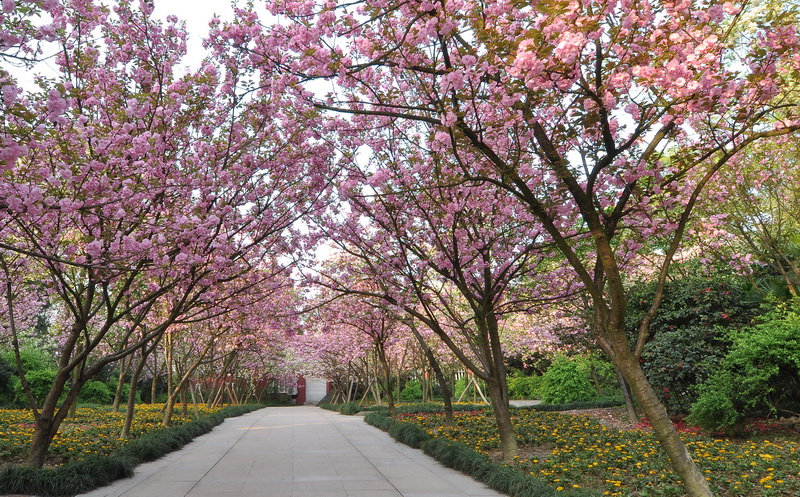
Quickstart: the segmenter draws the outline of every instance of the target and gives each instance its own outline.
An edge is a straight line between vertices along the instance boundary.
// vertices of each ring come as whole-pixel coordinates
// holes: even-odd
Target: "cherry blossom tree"
[[[105,366],[154,343],[174,324],[212,315],[219,309],[233,306],[238,295],[264,292],[283,284],[284,267],[277,257],[297,249],[301,241],[291,227],[306,211],[322,207],[329,147],[296,119],[308,120],[311,111],[296,106],[288,93],[252,89],[250,76],[239,71],[236,56],[218,52],[198,69],[181,77],[178,64],[185,51],[186,35],[174,17],[162,23],[151,18],[152,5],[143,1],[138,10],[122,1],[110,9],[88,1],[48,6],[58,48],[56,77],[38,79],[40,92],[24,92],[4,79],[3,94],[15,111],[4,116],[3,139],[15,142],[3,156],[0,192],[0,246],[5,252],[22,255],[67,316],[59,335],[59,361],[57,377],[43,405],[31,405],[37,423],[28,463],[40,467],[53,437],[84,384]],[[119,347],[99,347],[114,329]]]
[[[797,231],[800,226],[800,169],[797,164],[800,151],[796,139],[780,139],[762,143],[739,158],[735,167],[722,172],[722,194],[700,208],[708,214],[695,230],[694,239],[708,262],[724,263],[745,274],[752,280],[754,287],[765,293],[772,293],[779,296],[797,298],[800,293],[800,238]]]
[[[254,395],[256,384],[268,374],[274,378],[278,374],[266,366],[281,356],[291,339],[297,335],[297,310],[292,304],[299,304],[293,296],[294,285],[292,280],[284,275],[283,286],[262,286],[254,288],[261,291],[238,295],[229,307],[208,309],[210,315],[201,315],[179,320],[168,330],[163,339],[167,374],[168,396],[164,410],[163,425],[169,426],[174,407],[179,395],[184,398],[183,403],[185,410],[187,390],[204,366],[213,362],[222,363],[237,361],[238,365],[230,370],[236,371],[236,379],[247,386],[237,403],[244,403],[247,397]]]
[[[328,295],[317,294],[313,300],[313,309],[308,309],[304,314],[307,323],[295,346],[296,355],[305,358],[305,364],[298,371],[304,374],[325,376],[333,382],[335,400],[347,402],[354,401],[355,390],[361,385],[369,389],[370,383],[370,371],[362,366],[367,366],[367,357],[371,348],[366,336],[357,329],[343,323],[337,318],[338,314],[335,310],[338,303]]]
[[[386,303],[380,300],[360,298],[355,298],[351,295],[334,299],[324,306],[322,319],[339,327],[349,328],[354,334],[353,338],[361,343],[363,347],[374,355],[377,368],[374,376],[387,398],[389,410],[393,415],[395,408],[395,399],[392,389],[393,368],[390,356],[392,343],[398,340],[397,335],[401,326],[397,317],[388,307]]]
[[[238,45],[267,75],[282,74],[287,85],[300,86],[310,79],[328,79],[336,84],[329,95],[305,94],[314,106],[331,112],[330,128],[338,130],[342,144],[364,145],[377,155],[391,142],[417,129],[415,143],[452,158],[453,172],[466,181],[482,182],[487,189],[506,191],[536,219],[588,294],[592,308],[592,331],[595,340],[625,377],[691,496],[712,494],[643,374],[638,360],[663,292],[658,292],[632,348],[624,330],[626,299],[623,267],[649,237],[662,236],[668,241],[659,264],[658,280],[663,284],[699,197],[706,194],[717,172],[747,147],[764,138],[792,133],[799,128],[793,100],[785,97],[795,90],[798,39],[789,15],[763,18],[762,30],[735,30],[745,18],[735,3],[662,0],[591,0],[526,2],[404,1],[366,1],[358,2],[268,2],[269,9],[283,20]],[[376,173],[414,170],[415,160],[386,162]],[[253,32],[257,26],[244,20],[235,30]]]
[[[542,288],[552,290],[560,276],[557,267],[544,261],[550,253],[544,247],[546,239],[522,206],[503,198],[503,194],[470,184],[455,186],[445,172],[446,164],[437,160],[428,160],[419,152],[413,159],[415,170],[411,173],[385,169],[371,176],[366,169],[350,168],[341,193],[350,206],[350,213],[339,222],[328,220],[328,239],[359,262],[344,269],[345,276],[324,272],[321,283],[342,292],[381,298],[408,316],[423,323],[437,335],[468,370],[487,383],[499,429],[505,458],[511,461],[516,454],[516,441],[511,423],[504,354],[500,334],[505,315],[526,310],[543,299]],[[387,145],[380,160],[387,160],[394,154],[403,155],[404,145],[398,151]],[[540,278],[549,282],[525,280],[537,268]],[[562,285],[562,295],[575,291],[568,283]],[[367,286],[353,283],[359,279],[374,282]],[[546,272],[539,266],[549,265],[552,271]]]

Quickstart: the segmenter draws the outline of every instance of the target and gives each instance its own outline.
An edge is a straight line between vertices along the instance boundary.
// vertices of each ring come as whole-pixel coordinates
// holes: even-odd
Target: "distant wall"
[[[316,404],[320,402],[327,393],[327,381],[323,378],[309,377],[311,378],[306,378],[306,393],[305,404]]]

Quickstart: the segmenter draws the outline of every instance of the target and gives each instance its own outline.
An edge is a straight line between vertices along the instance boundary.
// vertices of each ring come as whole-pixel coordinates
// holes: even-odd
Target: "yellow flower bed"
[[[653,434],[645,429],[622,431],[605,427],[589,416],[519,410],[513,418],[521,454],[516,463],[532,475],[551,484],[554,489],[593,488],[611,496],[681,496],[684,491]],[[746,440],[707,437],[696,433],[684,433],[684,441],[718,496],[800,496],[800,449],[797,436],[778,441],[765,438]],[[461,442],[489,455],[501,446],[493,417],[482,411],[455,413],[455,427],[445,427],[443,414],[412,414],[397,416],[400,421],[418,424],[432,435]]]
[[[107,455],[126,443],[127,439],[120,438],[125,415],[124,409],[117,413],[108,408],[79,408],[74,416],[69,417],[62,425],[50,448],[49,457],[51,462],[62,462],[80,459],[91,454]],[[4,462],[20,462],[26,459],[34,431],[34,422],[29,410],[0,410],[0,459]],[[145,433],[162,429],[161,422],[163,418],[162,405],[154,404],[137,405],[131,429],[131,438],[136,438]],[[194,408],[190,405],[188,416],[183,416],[179,404],[172,417],[172,425],[179,425],[194,420]],[[208,409],[204,406],[197,406],[201,414],[207,414],[219,411],[221,408]]]

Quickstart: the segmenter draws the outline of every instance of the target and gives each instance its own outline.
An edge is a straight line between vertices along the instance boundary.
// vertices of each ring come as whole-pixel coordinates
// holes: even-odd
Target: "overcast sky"
[[[216,14],[224,21],[233,19],[233,15],[230,2],[226,0],[155,0],[155,6],[154,17],[164,19],[171,14],[176,15],[179,19],[186,22],[186,28],[189,34],[189,39],[187,43],[187,56],[183,59],[181,66],[197,67],[204,56],[202,41],[208,31],[208,22]],[[12,73],[23,87],[34,88],[33,77],[36,73],[46,75],[56,73],[55,66],[48,56],[57,49],[44,46],[45,61],[35,65],[32,71],[25,70],[21,68],[9,67]],[[256,1],[256,9],[264,20],[268,15],[262,1]]]
[[[227,21],[233,18],[232,6],[228,0],[155,0],[155,7],[154,16],[163,19],[172,14],[176,15],[179,19],[185,21],[187,30],[189,34],[187,57],[185,59],[185,64],[194,67],[202,60],[204,54],[201,41],[208,31],[208,22],[216,14],[222,21]],[[255,10],[259,13],[259,17],[263,20],[268,16],[263,0],[255,0]]]

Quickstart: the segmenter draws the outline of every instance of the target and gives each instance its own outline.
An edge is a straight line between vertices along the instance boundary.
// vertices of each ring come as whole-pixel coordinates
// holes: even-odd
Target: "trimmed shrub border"
[[[614,407],[624,405],[624,398],[617,396],[599,397],[594,399],[560,404],[541,404],[517,407],[511,406],[511,410],[535,410],[548,412],[569,410]],[[388,407],[384,405],[362,406],[355,402],[350,402],[341,404],[319,403],[318,407],[347,415],[352,415],[362,412],[380,412],[388,415]],[[433,402],[424,403],[420,402],[407,405],[400,405],[396,407],[396,414],[419,413],[436,413],[444,411],[442,404]],[[491,405],[483,404],[453,404],[453,412],[466,411],[472,411],[486,409],[492,410]]]
[[[578,401],[560,404],[542,404],[527,406],[515,407],[511,407],[512,410],[516,409],[521,410],[533,410],[549,412],[584,409],[615,407],[620,406],[625,404],[623,397],[597,397],[599,398],[585,401]]]
[[[580,489],[571,489],[559,492],[536,478],[512,466],[495,462],[485,455],[476,452],[462,443],[433,437],[420,427],[412,424],[398,422],[390,418],[386,412],[377,411],[366,414],[365,421],[369,424],[385,431],[397,441],[421,450],[444,465],[461,472],[485,484],[494,490],[513,497],[549,497],[559,495],[574,497],[588,497],[598,495],[596,491]]]
[[[347,415],[353,415],[362,412],[380,412],[388,415],[389,408],[385,405],[362,406],[355,402],[350,402],[341,404],[320,403],[317,407]],[[406,405],[400,405],[396,406],[396,414],[417,413],[437,413],[443,411],[443,404],[432,402],[419,402]],[[486,404],[453,404],[453,412],[466,411],[473,411],[485,409],[491,409],[491,406]],[[571,406],[566,409],[572,409]]]
[[[231,406],[182,425],[168,428],[145,434],[131,441],[107,457],[94,455],[53,468],[39,469],[22,465],[13,465],[0,467],[0,494],[25,494],[51,497],[68,496],[84,493],[109,484],[116,480],[133,476],[135,467],[142,463],[157,459],[184,446],[198,436],[208,433],[227,418],[239,416],[265,407],[261,405],[246,405],[244,406]]]

